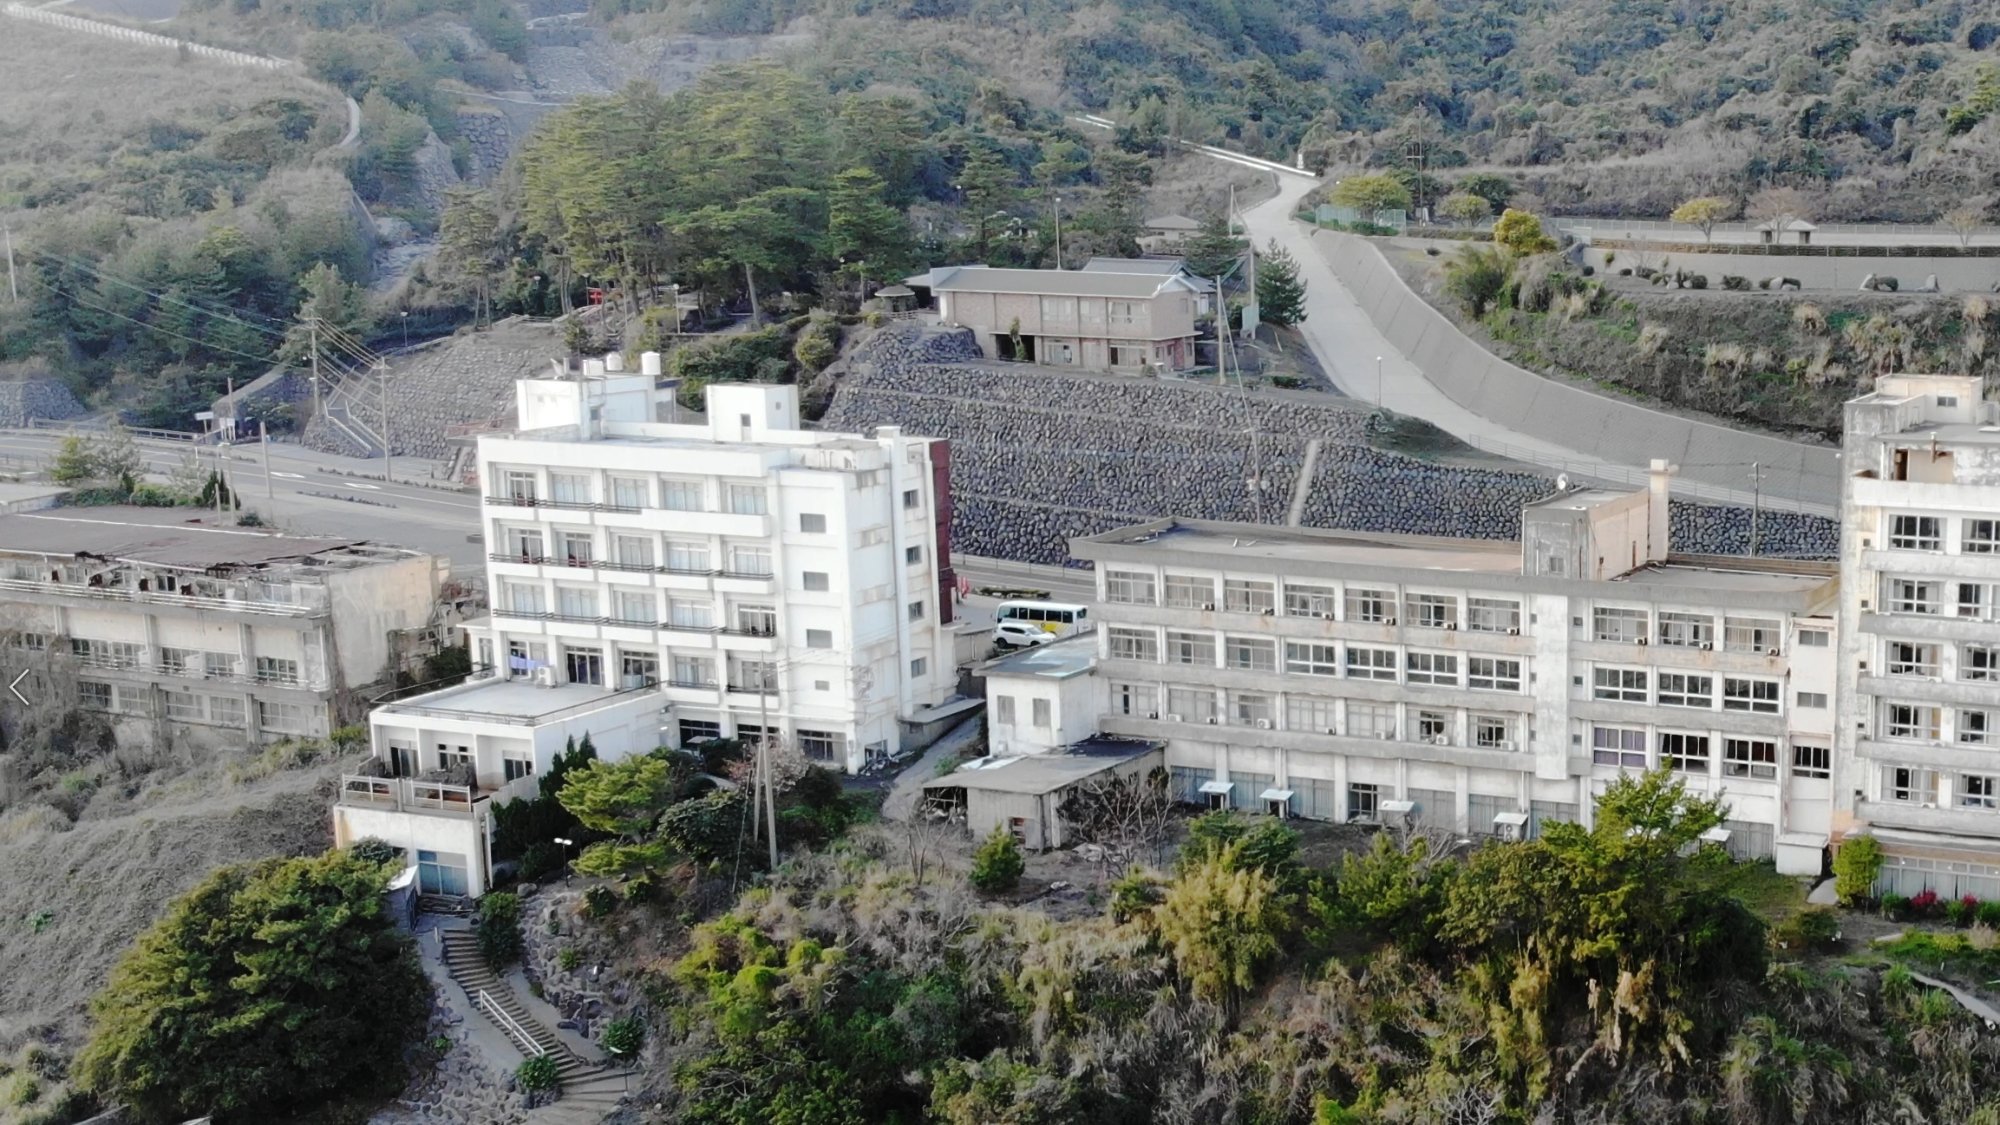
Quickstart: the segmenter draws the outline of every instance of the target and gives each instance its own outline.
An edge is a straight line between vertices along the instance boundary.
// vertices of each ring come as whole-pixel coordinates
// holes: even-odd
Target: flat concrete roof
[[[31,554],[47,557],[88,557],[192,570],[259,566],[306,562],[316,556],[337,555],[369,561],[368,555],[350,553],[371,546],[368,540],[332,537],[306,537],[233,526],[233,518],[190,514],[191,509],[112,506],[48,510],[0,515],[0,553]],[[386,558],[412,557],[417,553],[381,546]]]
[[[1985,445],[2000,444],[2000,425],[1960,423],[1925,423],[1888,436],[1912,442],[1927,443],[1934,437],[1940,445]]]
[[[381,705],[380,709],[389,713],[416,713],[461,712],[468,718],[499,718],[532,719],[557,711],[581,707],[596,702],[608,705],[631,697],[633,693],[614,691],[595,685],[569,683],[541,686],[526,678],[481,680]]]
[[[1601,504],[1635,495],[1632,491],[1598,488],[1585,488],[1558,492],[1546,497],[1529,502],[1526,507],[1543,509],[1588,510]]]
[[[1090,633],[1082,633],[1063,640],[1025,649],[989,662],[983,669],[988,676],[1031,676],[1057,680],[1088,672],[1096,662],[1095,636]]]
[[[935,292],[1015,293],[1045,295],[1148,299],[1170,288],[1193,289],[1187,281],[1177,275],[1071,270],[998,268],[981,266],[943,266],[906,280],[909,284],[925,286]]]
[[[1520,544],[1510,541],[1359,532],[1171,519],[1166,525],[1148,524],[1085,538],[1089,541],[1129,545],[1155,545],[1160,548],[1223,555],[1239,559],[1300,560],[1497,573],[1520,573]]]
[[[1160,751],[1154,744],[1106,739],[1092,739],[1061,753],[978,760],[962,767],[956,772],[924,783],[925,790],[950,788],[1034,795],[1051,793]]]

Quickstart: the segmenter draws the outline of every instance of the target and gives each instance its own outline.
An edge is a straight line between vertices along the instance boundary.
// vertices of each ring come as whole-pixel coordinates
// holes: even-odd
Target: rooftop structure
[[[971,265],[938,267],[906,280],[910,285],[930,290],[942,322],[971,328],[983,352],[991,357],[1100,370],[1182,369],[1194,363],[1194,321],[1199,287],[1183,275],[1079,270],[1002,269]]]

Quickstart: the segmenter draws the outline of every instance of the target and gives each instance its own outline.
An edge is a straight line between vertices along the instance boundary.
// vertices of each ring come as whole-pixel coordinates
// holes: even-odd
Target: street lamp
[[[1382,406],[1383,386],[1383,367],[1384,357],[1378,355],[1376,359],[1377,365],[1377,384],[1376,404],[1379,410]]]
[[[408,346],[408,309],[400,311],[400,316],[402,332],[402,344],[405,351]]]
[[[564,877],[566,884],[569,877],[569,869],[568,850],[576,844],[572,838],[559,837],[553,837],[553,841],[563,848],[563,863]]]

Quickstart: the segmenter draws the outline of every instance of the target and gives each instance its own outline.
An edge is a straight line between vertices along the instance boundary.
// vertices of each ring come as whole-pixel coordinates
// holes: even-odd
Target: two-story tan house
[[[1194,365],[1196,285],[1185,276],[948,265],[907,280],[909,285],[930,289],[942,322],[972,329],[986,355],[1047,365],[1123,371],[1178,370]]]

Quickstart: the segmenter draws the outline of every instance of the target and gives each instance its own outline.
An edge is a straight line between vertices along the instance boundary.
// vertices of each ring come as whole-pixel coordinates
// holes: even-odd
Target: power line
[[[101,281],[145,294],[160,301],[179,306],[194,312],[224,320],[249,330],[281,341],[285,339],[284,333],[250,323],[239,318],[236,310],[225,310],[165,294],[105,272],[89,263],[52,254],[44,251],[30,250],[31,254],[44,259],[85,271]],[[250,313],[263,319],[260,314]]]
[[[219,352],[237,356],[261,364],[273,364],[277,362],[270,354],[256,355],[203,340],[198,340],[175,331],[137,319],[115,311],[90,304],[72,292],[70,296],[73,303],[83,308],[124,321],[136,326],[171,337],[211,352]]]

